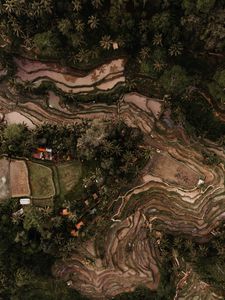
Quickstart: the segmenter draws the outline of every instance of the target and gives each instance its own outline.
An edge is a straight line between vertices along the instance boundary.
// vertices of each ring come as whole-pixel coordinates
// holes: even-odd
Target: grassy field
[[[7,159],[3,158],[1,159],[0,160],[0,202],[9,198],[10,196],[9,176],[9,162]]]
[[[62,195],[65,195],[71,191],[74,190],[75,187],[78,183],[79,182],[82,175],[82,169],[81,165],[78,161],[74,161],[72,162],[68,162],[60,164],[57,165],[58,177],[59,181],[60,191]]]
[[[41,199],[50,198],[54,196],[55,194],[55,189],[53,181],[53,177],[52,170],[49,168],[41,164],[28,161],[27,165],[28,165],[30,183],[31,189],[31,193],[33,198]]]

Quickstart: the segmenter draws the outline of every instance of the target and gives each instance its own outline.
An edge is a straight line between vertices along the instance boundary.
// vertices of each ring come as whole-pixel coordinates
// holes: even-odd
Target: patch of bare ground
[[[12,112],[5,114],[5,120],[9,125],[12,124],[26,124],[28,128],[32,129],[36,127],[35,126],[31,121],[31,120],[20,113],[15,111],[13,112]]]
[[[156,153],[157,154],[154,154],[151,160],[151,163],[149,167],[149,172],[154,175],[161,178],[164,181],[168,183],[173,185],[174,184],[180,186],[187,189],[191,189],[197,186],[197,184],[199,180],[199,174],[190,167],[181,162],[180,162],[169,156],[164,154],[160,154]]]
[[[12,197],[19,197],[26,196],[30,196],[30,190],[28,177],[28,173],[27,166],[25,162],[26,161],[18,160],[11,160],[10,163],[10,181],[11,193]]]

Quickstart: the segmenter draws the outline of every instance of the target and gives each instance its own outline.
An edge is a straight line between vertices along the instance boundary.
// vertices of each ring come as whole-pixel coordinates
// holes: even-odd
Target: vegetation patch
[[[28,161],[28,166],[30,177],[29,175],[30,180],[32,196],[34,198],[41,198],[39,199],[53,197],[55,194],[55,189],[52,177],[52,170],[44,165]]]
[[[72,190],[77,184],[78,183],[82,173],[81,164],[77,161],[71,161],[73,162],[68,162],[60,164],[57,165],[57,169],[59,177],[59,182],[61,193],[66,194]]]
[[[0,159],[0,201],[4,200],[8,198],[10,194],[9,185],[9,161],[7,159],[3,158],[4,159]]]

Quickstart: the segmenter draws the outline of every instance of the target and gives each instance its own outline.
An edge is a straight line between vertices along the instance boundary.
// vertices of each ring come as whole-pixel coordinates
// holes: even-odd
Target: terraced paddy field
[[[200,178],[199,174],[188,166],[178,161],[167,155],[159,154],[155,154],[152,159],[151,163],[149,167],[149,171],[155,176],[156,176],[171,184],[174,184],[178,186],[181,186],[187,189],[192,189],[197,186],[198,182]]]
[[[18,70],[17,75],[18,78],[23,81],[28,81],[32,82],[36,87],[40,86],[42,82],[47,81],[53,82],[57,88],[67,93],[85,93],[93,91],[94,89],[103,90],[107,90],[111,89],[115,86],[120,83],[121,84],[125,82],[124,71],[124,59],[117,59],[110,62],[102,65],[88,73],[79,71],[71,68],[60,67],[53,63],[45,63],[27,59],[25,58],[15,58],[15,62]]]
[[[105,213],[107,217],[100,219],[102,231],[86,241],[78,241],[76,250],[66,259],[57,261],[53,268],[54,276],[65,281],[71,280],[71,286],[92,299],[109,299],[120,293],[132,291],[139,285],[145,285],[153,290],[158,288],[160,280],[160,268],[162,261],[160,245],[160,238],[156,240],[156,235],[161,236],[165,231],[175,235],[190,236],[199,241],[204,241],[210,239],[218,227],[225,219],[225,155],[222,146],[203,139],[197,140],[187,136],[183,128],[177,125],[165,114],[166,123],[161,117],[163,113],[164,104],[162,100],[149,98],[136,93],[130,93],[126,94],[113,104],[95,103],[83,103],[76,109],[61,109],[61,99],[50,92],[46,105],[40,100],[27,99],[20,102],[15,100],[9,92],[0,97],[1,113],[6,114],[15,111],[30,119],[35,126],[45,123],[76,124],[88,119],[121,119],[129,125],[141,129],[145,138],[145,147],[151,153],[151,157],[147,165],[140,173],[132,188],[115,199],[110,199],[109,208]],[[72,93],[82,92],[87,93],[95,88],[104,89],[113,87],[115,82],[123,75],[123,63],[120,64],[121,69],[113,69],[113,65],[103,68],[99,68],[88,73],[79,74],[51,63],[47,64],[34,61],[24,61],[17,58],[18,70],[17,77],[23,80],[30,80],[37,86],[45,80],[52,81],[60,90]],[[31,195],[35,204],[45,205],[56,194],[65,194],[69,192],[78,190],[79,181],[83,173],[78,163],[66,163],[50,167],[32,162],[27,162],[30,177]],[[221,299],[212,289],[193,272],[184,271],[189,274],[177,279],[177,289],[175,299],[199,300],[206,299]],[[207,164],[202,152],[207,149],[211,154],[216,153],[220,163],[212,164]],[[3,184],[2,200],[7,194],[7,180]],[[7,178],[8,166],[6,162],[1,162],[4,170]],[[88,80],[84,86],[84,77]],[[200,185],[199,178],[203,181]]]
[[[48,167],[41,164],[28,161],[27,163],[29,172],[29,179],[31,188],[32,196],[33,198],[40,199],[47,199],[55,196],[55,189],[52,175],[53,176],[51,168]]]

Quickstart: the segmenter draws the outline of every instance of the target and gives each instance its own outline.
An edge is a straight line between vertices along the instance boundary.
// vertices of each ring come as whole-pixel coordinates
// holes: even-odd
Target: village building
[[[20,200],[19,200],[21,205],[29,205],[31,203],[31,199],[29,198],[20,198]]]
[[[51,160],[53,159],[52,150],[51,148],[42,147],[38,147],[40,148],[37,148],[35,152],[32,156],[33,158],[45,160]]]

